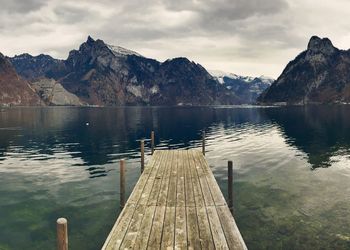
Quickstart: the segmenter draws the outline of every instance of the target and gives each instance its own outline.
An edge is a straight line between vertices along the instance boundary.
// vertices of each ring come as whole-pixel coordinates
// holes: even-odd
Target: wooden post
[[[144,140],[141,140],[141,146],[140,144],[141,150],[141,174],[143,173],[144,169],[144,165],[145,161],[144,156]]]
[[[155,147],[155,143],[154,132],[153,130],[151,133],[151,151],[152,155],[153,155]]]
[[[59,218],[56,223],[57,225],[57,250],[68,250],[68,230],[67,219],[63,218]]]
[[[120,208],[123,209],[125,204],[125,160],[123,159],[121,160],[120,161]]]
[[[228,161],[228,205],[231,212],[233,215],[233,165],[232,161]]]
[[[205,131],[203,131],[202,136],[202,152],[204,156],[205,154]]]

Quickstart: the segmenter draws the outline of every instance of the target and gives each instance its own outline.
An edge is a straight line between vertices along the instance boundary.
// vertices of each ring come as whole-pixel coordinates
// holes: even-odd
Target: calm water
[[[207,158],[222,190],[226,195],[226,160],[234,160],[235,218],[249,249],[350,249],[350,106],[341,107],[251,108],[224,107],[212,108],[26,108],[2,109],[0,113],[0,249],[55,249],[55,222],[58,217],[68,217],[71,249],[100,249],[119,212],[119,184],[118,159],[127,158],[127,190],[129,195],[139,176],[139,139],[149,137],[150,131],[155,129],[157,145],[161,148],[185,148],[200,147],[201,130],[205,129],[207,136]]]

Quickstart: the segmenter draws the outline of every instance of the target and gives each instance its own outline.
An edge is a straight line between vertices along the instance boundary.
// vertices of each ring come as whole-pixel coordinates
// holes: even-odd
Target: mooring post
[[[233,215],[233,165],[232,161],[228,161],[228,205],[231,212]]]
[[[152,155],[153,155],[155,147],[155,143],[154,132],[153,130],[151,133],[151,151]]]
[[[141,150],[141,173],[143,173],[144,169],[144,165],[145,161],[144,156],[144,140],[141,140],[140,146]]]
[[[120,161],[120,208],[123,209],[125,204],[125,160],[123,159],[121,160]]]
[[[68,230],[67,219],[63,218],[59,218],[56,223],[57,225],[57,250],[68,250]]]
[[[204,156],[205,154],[205,131],[203,131],[202,136],[202,152]]]

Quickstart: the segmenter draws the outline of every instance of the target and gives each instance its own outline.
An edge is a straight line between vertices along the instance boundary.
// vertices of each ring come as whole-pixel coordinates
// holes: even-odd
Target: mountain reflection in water
[[[52,249],[55,245],[55,219],[63,215],[70,220],[70,245],[72,249],[97,249],[102,245],[119,212],[119,200],[118,191],[119,172],[118,163],[121,158],[127,159],[127,194],[131,192],[140,174],[139,157],[139,139],[149,138],[151,129],[155,131],[157,148],[200,148],[202,130],[206,130],[206,157],[223,192],[227,194],[227,160],[234,160],[235,217],[249,249],[349,249],[350,236],[348,232],[350,199],[348,194],[350,190],[350,132],[350,109],[346,106],[309,106],[305,107],[262,108],[246,107],[132,107],[110,108],[72,108],[60,107],[3,109],[0,113],[0,213],[3,218],[0,222],[0,249]],[[147,146],[147,159],[151,157]]]

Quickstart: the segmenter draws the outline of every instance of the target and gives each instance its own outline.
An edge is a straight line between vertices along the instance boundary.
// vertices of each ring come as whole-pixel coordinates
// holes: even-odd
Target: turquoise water
[[[139,139],[148,138],[151,130],[155,130],[157,146],[161,148],[200,148],[201,131],[206,130],[207,150],[206,157],[223,192],[227,193],[226,165],[228,160],[234,160],[234,184],[235,218],[249,249],[350,249],[350,106],[321,106],[317,107],[271,108],[237,107],[194,108],[176,107],[171,108],[153,107],[99,108],[21,108],[1,109],[0,117],[0,249],[55,249],[55,222],[58,217],[66,217],[69,221],[69,243],[71,249],[100,249],[119,213],[119,180],[118,161],[122,158],[127,158],[127,193],[130,193],[140,174],[139,149]],[[150,153],[147,147],[147,160]]]

